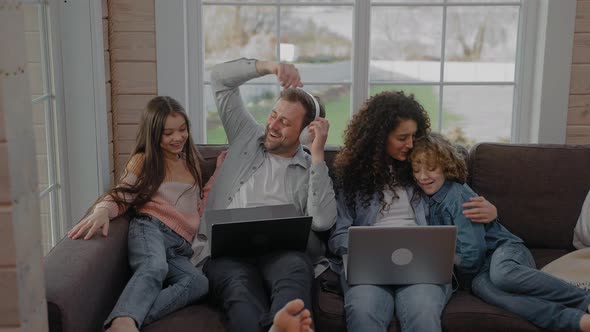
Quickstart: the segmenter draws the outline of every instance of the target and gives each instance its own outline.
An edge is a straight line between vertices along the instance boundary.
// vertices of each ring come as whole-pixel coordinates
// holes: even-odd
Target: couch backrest
[[[482,143],[473,147],[470,152],[469,170],[470,176],[468,182],[475,191],[497,205],[500,222],[512,232],[522,238],[528,247],[535,248],[571,249],[574,228],[584,200],[590,188],[590,145],[526,145]]]
[[[468,182],[475,191],[495,204],[498,208],[500,220],[509,230],[523,239],[530,248],[539,248],[572,249],[573,231],[585,197],[590,188],[590,145],[583,146],[563,145],[525,145],[482,143],[471,148],[468,161],[469,173]],[[199,145],[198,148],[204,159],[203,168],[204,180],[207,181],[215,169],[216,158],[219,153],[227,148],[227,145]],[[331,167],[338,148],[328,147],[326,151],[326,163]]]

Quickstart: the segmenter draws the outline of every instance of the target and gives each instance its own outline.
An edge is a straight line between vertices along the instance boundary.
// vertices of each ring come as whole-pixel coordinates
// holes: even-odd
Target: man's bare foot
[[[312,319],[309,310],[304,309],[304,304],[302,300],[297,299],[287,303],[274,317],[273,325],[268,332],[312,332]]]
[[[139,332],[139,331],[133,318],[127,317],[117,317],[112,321],[111,326],[105,331],[108,332]]]
[[[587,314],[583,315],[581,320],[580,323],[580,328],[582,332],[590,332],[590,314]]]

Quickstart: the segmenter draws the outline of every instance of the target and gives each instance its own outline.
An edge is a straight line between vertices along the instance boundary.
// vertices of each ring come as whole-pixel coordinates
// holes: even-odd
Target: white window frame
[[[54,245],[85,213],[88,208],[110,185],[109,155],[108,146],[108,127],[106,109],[106,102],[103,35],[102,24],[102,5],[100,1],[88,0],[70,1],[51,0],[35,2],[48,3],[50,11],[53,69],[54,90],[57,110],[56,115],[57,131],[56,135],[58,150],[51,153],[56,163],[61,192],[60,223],[54,235]]]
[[[514,83],[498,82],[484,82],[468,85],[515,85],[513,101],[511,140],[516,143],[565,143],[569,94],[570,73],[576,5],[576,0],[553,1],[547,0],[524,0],[520,2],[509,0],[489,5],[511,6],[521,5],[515,79]],[[206,143],[206,116],[203,105],[204,95],[203,63],[204,55],[203,46],[202,5],[209,2],[200,0],[155,0],[158,94],[175,97],[184,105],[195,128],[195,142]],[[353,57],[353,69],[351,92],[351,113],[356,111],[368,96],[369,86],[369,53],[370,13],[372,4],[366,0],[350,0],[354,4]],[[239,3],[235,1],[215,2],[210,4],[227,4],[283,6],[289,5],[258,2]],[[390,4],[377,4],[381,6],[415,6],[419,4],[409,1],[404,3]],[[444,3],[445,7],[453,4],[471,6],[483,4],[465,3]],[[439,102],[439,113],[442,109],[442,97]],[[442,87],[444,83],[430,82]],[[444,82],[445,86],[459,84]],[[333,84],[346,84],[346,82],[334,82]],[[329,6],[344,5],[325,3]],[[385,85],[400,82],[384,82]]]
[[[45,140],[47,157],[48,184],[45,188],[41,188],[39,192],[39,200],[49,197],[50,233],[50,244],[52,248],[63,235],[66,222],[69,218],[69,191],[67,187],[67,166],[63,162],[66,158],[65,145],[63,89],[61,74],[62,74],[60,58],[60,41],[57,37],[57,19],[55,7],[55,3],[41,0],[24,0],[23,4],[36,6],[39,20],[40,46],[40,59],[42,72],[43,94],[31,100],[32,106],[41,103],[46,104],[43,110],[44,114]]]

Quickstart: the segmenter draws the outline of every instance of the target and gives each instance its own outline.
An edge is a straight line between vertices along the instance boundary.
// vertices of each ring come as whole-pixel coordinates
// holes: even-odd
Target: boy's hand
[[[476,197],[471,197],[469,202],[463,204],[463,213],[465,217],[469,219],[473,222],[482,223],[489,223],[497,219],[497,208],[482,196]]]
[[[80,238],[84,235],[84,240],[90,239],[94,234],[98,230],[102,228],[102,235],[106,237],[108,234],[109,225],[109,221],[108,210],[105,208],[96,208],[93,213],[89,215],[82,220],[69,231],[66,236],[72,239],[76,239]]]

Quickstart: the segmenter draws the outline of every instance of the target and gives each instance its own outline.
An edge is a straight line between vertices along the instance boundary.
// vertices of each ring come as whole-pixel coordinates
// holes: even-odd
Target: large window
[[[326,105],[331,127],[328,142],[335,145],[341,144],[343,133],[350,118],[368,97],[385,90],[401,90],[414,94],[430,113],[432,128],[467,146],[483,141],[564,143],[573,27],[563,22],[574,22],[575,2],[544,2],[533,0],[343,0],[171,0],[165,4],[156,2],[156,42],[158,54],[158,92],[178,97],[187,108],[196,127],[196,141],[211,143],[224,143],[226,139],[216,111],[210,87],[209,69],[216,63],[241,57],[265,59],[294,63],[298,66],[307,89],[318,95]],[[241,92],[250,111],[258,121],[263,122],[280,90],[273,77],[265,77],[247,82]]]
[[[343,131],[354,109],[351,102],[353,91],[367,87],[351,77],[355,66],[368,69],[368,91],[356,91],[357,96],[366,97],[385,90],[401,90],[414,94],[429,112],[433,128],[467,145],[480,141],[511,141],[517,41],[521,1],[416,1],[374,0],[369,6],[347,1],[320,1],[268,0],[253,2],[202,1],[203,18],[204,78],[207,143],[224,143],[226,139],[209,88],[209,68],[216,63],[242,57],[277,60],[297,64],[307,88],[325,103],[331,126],[328,144],[341,144]],[[263,122],[278,93],[278,88],[272,77],[265,77],[248,83],[241,91],[252,113],[258,121]],[[369,48],[362,49],[362,40],[354,40],[353,36],[360,38],[370,35]],[[355,16],[361,21],[371,24],[354,24]]]
[[[52,54],[51,26],[48,2],[40,1],[28,1],[23,4],[27,60],[27,70],[29,74],[29,84],[31,93],[32,111],[38,174],[38,189],[40,201],[42,236],[42,246],[45,255],[61,237],[63,233],[63,211],[62,207],[63,189],[60,179],[59,141],[58,108],[56,99],[54,69]]]

